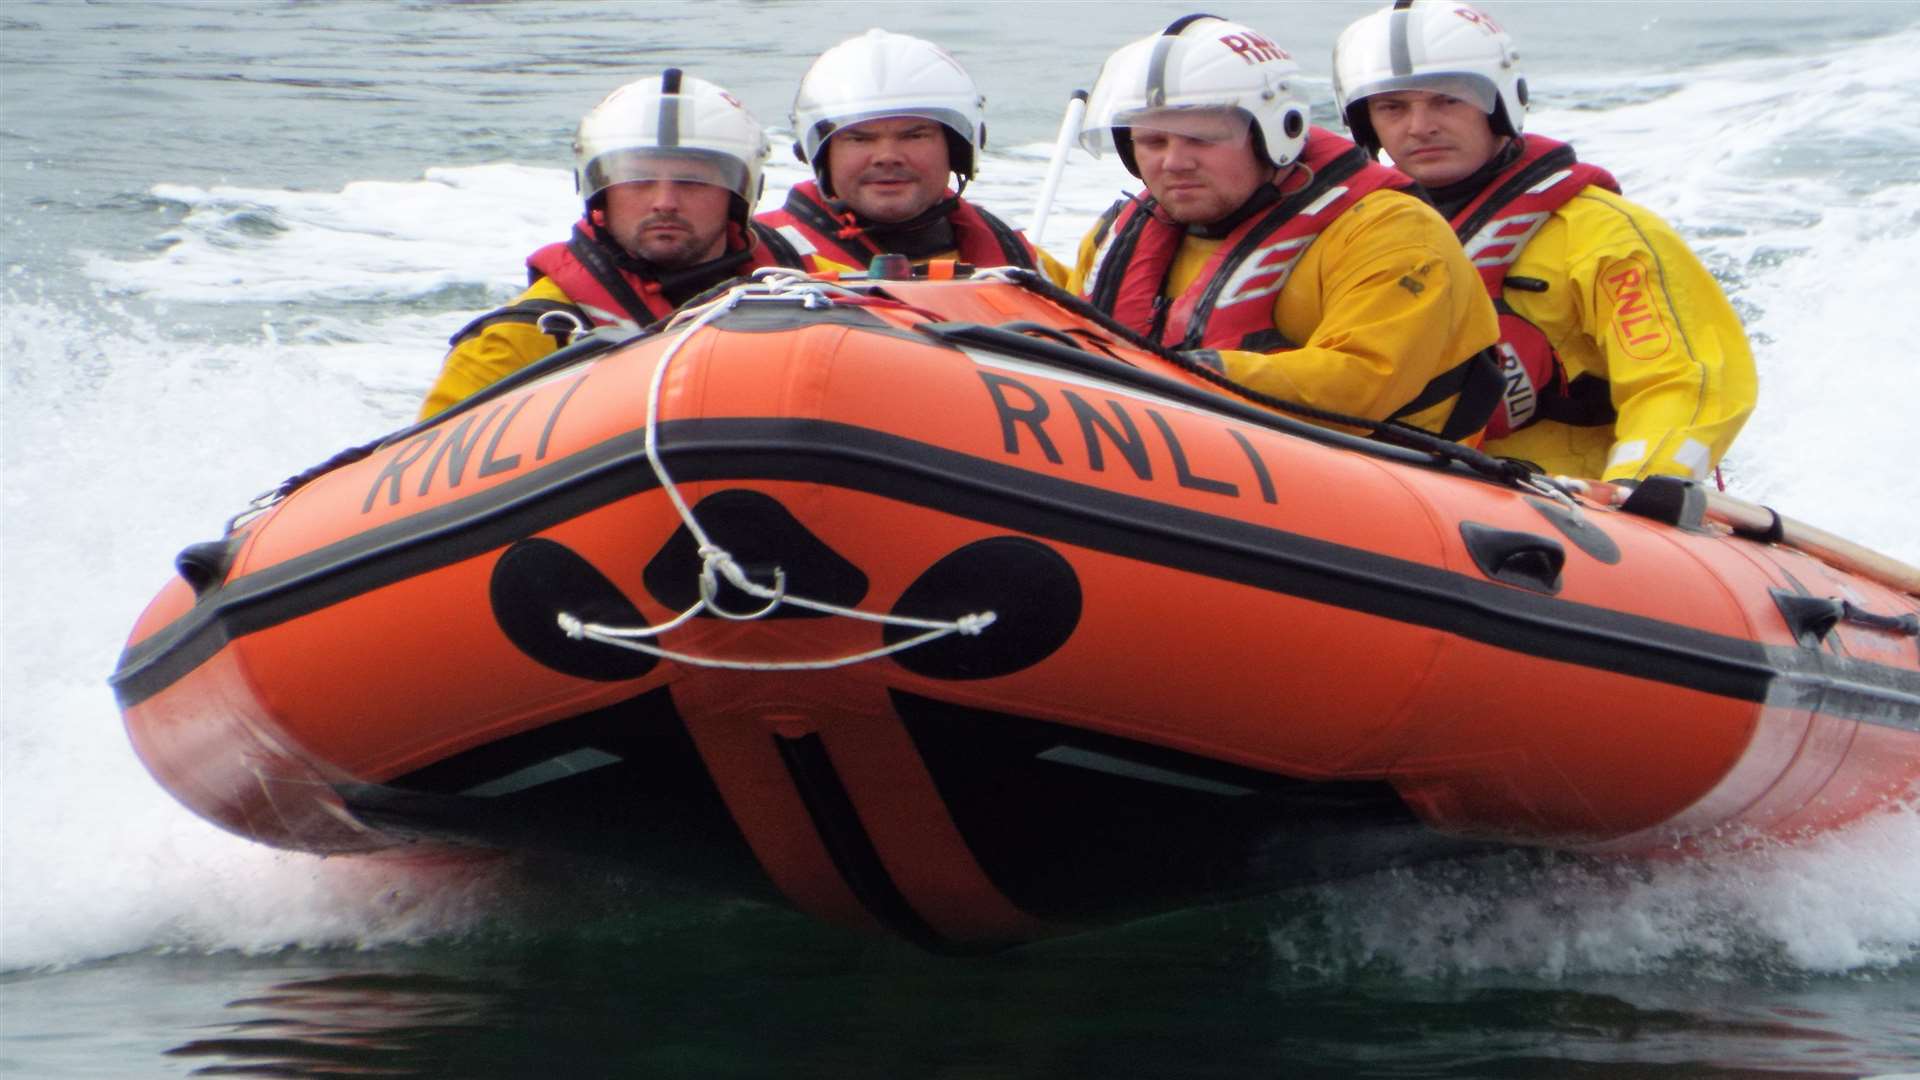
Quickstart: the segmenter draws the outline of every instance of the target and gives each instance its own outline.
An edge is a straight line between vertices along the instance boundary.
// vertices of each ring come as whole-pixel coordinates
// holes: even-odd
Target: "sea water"
[[[170,559],[287,474],[408,421],[455,328],[518,291],[526,252],[565,235],[578,210],[567,169],[571,126],[612,86],[672,64],[730,87],[775,132],[765,207],[806,174],[786,151],[791,90],[813,54],[870,24],[922,35],[955,50],[988,94],[989,149],[970,195],[1018,224],[1030,220],[1063,104],[1111,50],[1185,12],[1183,4],[488,3],[14,2],[0,8],[0,326],[4,348],[0,560],[0,1074],[39,1077],[220,1075],[1225,1076],[1852,1076],[1920,1071],[1920,812],[1903,807],[1820,841],[1697,865],[1630,866],[1517,854],[1393,873],[966,962],[823,929],[781,910],[695,902],[645,878],[511,864],[398,867],[274,852],[224,834],[173,803],[133,759],[105,680],[133,618],[170,572]],[[1910,561],[1920,561],[1916,244],[1920,244],[1920,9],[1901,3],[1509,3],[1490,7],[1518,38],[1535,97],[1528,128],[1570,140],[1687,235],[1739,308],[1761,364],[1761,404],[1725,465],[1731,491]],[[1327,75],[1332,38],[1373,3],[1300,3],[1227,8],[1297,54],[1317,121],[1334,126]],[[1115,161],[1074,153],[1042,242],[1059,257],[1130,180]]]

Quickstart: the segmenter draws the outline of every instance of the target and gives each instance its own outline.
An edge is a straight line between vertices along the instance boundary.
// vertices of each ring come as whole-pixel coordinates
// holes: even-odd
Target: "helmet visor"
[[[1198,107],[1194,108],[1153,108],[1130,110],[1117,113],[1109,126],[1176,135],[1206,143],[1234,143],[1244,139],[1251,126],[1252,117],[1246,111],[1236,108]]]
[[[585,168],[586,193],[590,196],[618,183],[667,180],[686,183],[699,183],[722,187],[743,198],[747,198],[748,168],[744,162],[725,153],[689,148],[664,149],[647,147],[609,151],[592,159]]]
[[[809,130],[800,133],[804,151],[810,162],[814,160],[823,146],[832,136],[868,121],[892,119],[922,119],[932,121],[952,131],[969,144],[973,143],[975,137],[968,118],[957,110],[935,106],[880,108],[818,120]]]
[[[1439,94],[1472,104],[1488,115],[1493,114],[1498,98],[1497,88],[1485,77],[1462,74],[1413,74],[1379,79],[1354,88],[1349,99],[1357,104],[1372,96],[1399,91],[1414,91]]]

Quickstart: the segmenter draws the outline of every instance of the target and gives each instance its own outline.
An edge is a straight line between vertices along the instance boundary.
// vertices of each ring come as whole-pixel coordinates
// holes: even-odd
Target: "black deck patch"
[[[1420,824],[1387,782],[1306,781],[1217,762],[1193,755],[1043,721],[955,705],[896,691],[892,698],[953,820],[988,878],[1024,912],[1047,921],[1084,924],[1114,921],[1474,851],[1489,845],[1446,837]],[[1273,723],[1312,723],[1314,718],[1289,716],[1276,704]]]
[[[610,579],[579,554],[556,541],[536,537],[520,541],[507,549],[496,563],[490,580],[490,602],[494,616],[503,633],[525,654],[549,668],[577,677],[601,681],[617,681],[642,677],[658,664],[656,656],[590,640],[570,638],[559,626],[558,613],[567,612],[586,622],[628,627],[645,625],[645,618]]]
[[[865,574],[812,533],[775,499],[758,491],[735,489],[709,495],[693,508],[694,516],[713,543],[729,552],[757,585],[773,587],[775,566],[784,574],[786,591],[792,595],[845,607],[855,607],[866,595],[870,584]],[[694,536],[683,524],[647,565],[642,581],[654,598],[675,611],[683,611],[697,603],[702,559]],[[735,614],[752,613],[766,606],[766,601],[751,596],[722,579],[714,601],[724,610]],[[826,613],[793,605],[781,605],[768,618],[827,618]]]
[[[646,871],[651,882],[709,892],[778,901],[780,895],[762,870],[714,784],[666,689],[660,689],[584,714],[482,745],[385,783],[335,785],[349,810],[362,820],[390,835],[507,849],[611,859]],[[585,749],[615,759],[612,763],[554,781],[520,787],[493,797],[468,793],[529,768]]]
[[[905,590],[893,610],[893,615],[950,621],[971,613],[993,611],[996,620],[978,635],[952,634],[894,654],[894,660],[912,672],[935,678],[957,680],[997,677],[1027,668],[1051,655],[1072,636],[1082,612],[1082,591],[1072,565],[1050,547],[1022,537],[995,537],[969,544],[940,559]],[[883,638],[891,645],[925,632],[912,626],[888,625]]]

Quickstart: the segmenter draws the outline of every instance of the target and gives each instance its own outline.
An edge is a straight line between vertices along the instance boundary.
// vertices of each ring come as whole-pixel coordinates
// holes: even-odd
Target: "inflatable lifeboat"
[[[166,790],[215,824],[265,844],[318,853],[514,849],[615,857],[700,888],[782,899],[821,919],[893,932],[937,950],[988,948],[1497,844],[1661,857],[1828,830],[1911,794],[1920,780],[1920,577],[1910,568],[1682,480],[1654,480],[1631,491],[1538,476],[1467,449],[1376,426],[1372,438],[1299,420],[1237,396],[1209,372],[1152,348],[1031,275],[998,269],[944,280],[769,278],[733,289],[647,336],[580,341],[446,413],[295,476],[178,560],[178,571],[139,620],[112,679],[135,750]]]

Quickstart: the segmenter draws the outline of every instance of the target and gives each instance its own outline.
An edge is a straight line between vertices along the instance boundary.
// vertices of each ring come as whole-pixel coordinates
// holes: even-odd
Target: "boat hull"
[[[163,786],[220,826],[283,848],[354,853],[422,841],[614,854],[734,893],[775,892],[809,913],[947,948],[990,946],[1500,843],[1637,854],[1695,850],[1730,837],[1793,837],[1836,827],[1906,794],[1920,777],[1920,601],[1787,547],[1732,535],[1681,510],[1654,515],[1495,482],[1426,459],[1273,422],[1213,394],[1202,378],[1115,339],[1085,361],[923,328],[1034,323],[1100,334],[1074,313],[1010,284],[888,283],[907,306],[766,300],[515,384],[309,480],[224,540],[200,589],[172,582],[137,625],[115,681],[136,748]],[[716,549],[756,584],[869,616],[946,621],[991,613],[992,624],[837,668],[810,666],[900,645],[919,631],[785,603],[750,619],[766,602],[718,579],[711,610],[652,640],[669,658],[568,634],[562,616],[601,626],[656,626],[695,605]]]

